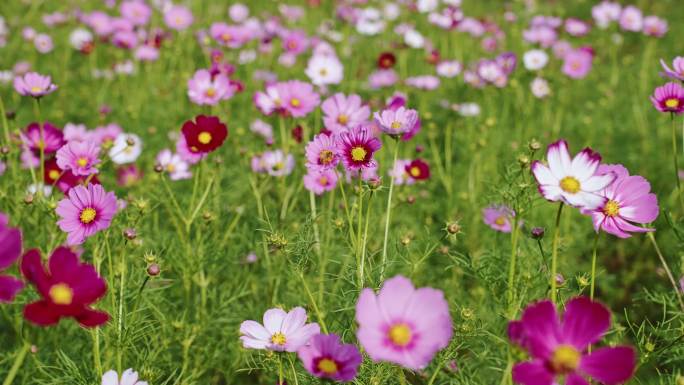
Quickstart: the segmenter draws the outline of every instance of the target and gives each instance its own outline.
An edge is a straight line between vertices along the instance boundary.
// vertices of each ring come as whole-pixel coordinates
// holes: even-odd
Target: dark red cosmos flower
[[[182,132],[185,138],[189,150],[194,153],[208,153],[213,151],[220,147],[228,135],[227,126],[220,121],[218,117],[212,116],[198,115],[194,122],[191,120],[185,122],[182,127]]]
[[[301,125],[296,125],[291,131],[292,138],[298,143],[301,143],[303,139],[303,129]]]
[[[106,283],[97,273],[92,265],[80,262],[78,256],[67,247],[59,247],[51,255],[48,262],[48,272],[42,264],[40,254],[37,249],[33,249],[24,254],[21,265],[21,270],[26,280],[33,284],[43,299],[29,304],[24,308],[24,318],[40,326],[48,326],[56,324],[64,317],[74,317],[83,327],[93,327],[101,325],[108,321],[110,317],[107,313],[91,309],[89,305],[99,300],[106,293]]]
[[[413,179],[420,180],[425,180],[430,178],[430,169],[427,163],[420,159],[416,159],[412,161],[412,162],[405,166],[405,170]]]
[[[378,58],[377,64],[379,68],[386,69],[392,68],[396,63],[396,59],[395,55],[390,52],[382,52]]]

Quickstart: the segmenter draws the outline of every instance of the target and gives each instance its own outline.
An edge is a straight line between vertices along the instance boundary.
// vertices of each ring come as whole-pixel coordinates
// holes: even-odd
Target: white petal
[[[596,194],[590,192],[580,191],[579,193],[573,194],[564,193],[563,196],[569,205],[579,208],[586,210],[592,210],[597,208],[601,206],[605,203],[606,198]]]
[[[113,370],[110,370],[103,374],[102,379],[101,385],[119,385],[118,376],[117,372]]]
[[[551,171],[554,175],[559,180],[571,173],[572,162],[568,151],[567,142],[560,140],[549,145],[547,153],[547,160]]]
[[[531,169],[533,174],[539,185],[558,185],[559,181],[553,174],[549,168],[538,161],[532,162]]]
[[[263,320],[264,327],[272,334],[280,332],[283,321],[286,317],[286,313],[281,309],[274,308],[268,310],[264,313]]]
[[[578,153],[572,161],[571,170],[572,168],[572,173],[577,179],[581,181],[591,177],[595,174],[598,167],[600,163],[601,157],[590,149],[587,148]]]
[[[581,180],[581,190],[589,192],[597,192],[609,186],[615,180],[616,176],[614,173],[609,173],[602,175],[595,175],[585,180]]]

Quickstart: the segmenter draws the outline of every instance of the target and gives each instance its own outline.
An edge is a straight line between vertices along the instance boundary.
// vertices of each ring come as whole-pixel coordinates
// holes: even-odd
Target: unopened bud
[[[128,228],[123,231],[123,235],[126,239],[130,240],[134,240],[137,236],[137,233],[135,229],[133,228]]]
[[[159,265],[155,263],[151,263],[147,268],[147,274],[152,277],[157,276],[160,274],[161,270]]]
[[[164,169],[162,165],[161,164],[157,164],[154,166],[154,170],[156,173],[160,173],[164,171]]]
[[[1,147],[0,148],[0,152],[2,155],[6,155],[9,154],[10,150],[11,149],[7,146],[3,146]]]
[[[406,198],[406,202],[409,204],[411,204],[415,203],[416,199],[415,196],[411,195],[410,195]]]
[[[541,239],[543,238],[545,233],[545,229],[542,227],[536,227],[532,228],[530,233],[532,238],[537,239]]]
[[[529,150],[534,152],[537,151],[541,149],[541,143],[538,141],[534,139],[533,139],[529,142],[528,146]]]
[[[527,155],[523,154],[522,154],[518,156],[517,160],[521,167],[525,167],[529,165],[530,163],[530,159]]]
[[[134,146],[136,142],[135,141],[133,138],[129,137],[126,139],[126,143],[130,148],[130,146]]]
[[[34,201],[34,195],[32,194],[27,194],[24,198],[24,203],[27,205],[29,205],[33,203]]]
[[[460,233],[462,228],[461,228],[460,224],[456,222],[453,222],[448,224],[446,229],[449,234],[456,234]]]

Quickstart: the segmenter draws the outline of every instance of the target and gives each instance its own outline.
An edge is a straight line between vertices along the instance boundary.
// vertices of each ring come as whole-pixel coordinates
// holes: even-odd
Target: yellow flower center
[[[322,67],[319,71],[319,72],[321,76],[326,76],[327,74],[327,69],[323,68]]]
[[[321,359],[318,363],[318,369],[319,371],[329,375],[332,375],[338,372],[338,367],[335,361],[332,360],[327,358],[323,358],[325,359]]]
[[[96,210],[90,207],[86,207],[88,208],[83,209],[80,214],[80,221],[84,224],[88,224],[92,222],[95,218],[97,214]]]
[[[226,32],[221,35],[221,39],[226,42],[230,41],[232,37],[231,34]]]
[[[495,220],[495,224],[499,226],[503,226],[505,224],[506,220],[507,219],[503,216],[500,216]]]
[[[50,180],[57,180],[60,176],[60,172],[56,170],[50,170],[48,173],[48,178],[49,176]]]
[[[206,144],[210,143],[212,139],[212,135],[208,132],[204,131],[198,135],[198,141],[201,143],[206,145]]]
[[[205,95],[208,97],[214,97],[216,95],[216,91],[213,87],[209,87],[205,92]]]
[[[393,121],[391,124],[391,128],[396,130],[397,129],[401,128],[402,124],[401,123],[397,121]]]
[[[356,147],[355,147],[351,150],[351,154],[352,160],[359,162],[364,160],[367,154],[367,152],[365,148],[358,146]]]
[[[82,157],[78,159],[76,163],[79,165],[77,166],[83,167],[87,166],[88,162],[88,159],[83,157]]]
[[[319,179],[319,184],[322,186],[327,186],[328,182],[328,178],[324,176],[320,178]]]
[[[292,98],[290,102],[291,106],[295,107],[299,107],[301,105],[301,101],[297,98]]]
[[[414,166],[410,168],[410,172],[411,176],[416,177],[420,176],[421,172],[420,173],[420,168],[416,166]]]
[[[175,171],[175,167],[174,164],[171,163],[166,166],[166,170],[170,173],[172,173]]]
[[[575,177],[569,176],[563,178],[560,182],[560,186],[562,190],[568,193],[574,194],[580,191],[581,185],[580,187],[580,183]]]
[[[31,93],[38,93],[42,91],[42,88],[37,86],[33,86],[31,89]]]
[[[554,352],[551,358],[550,364],[553,370],[557,373],[568,373],[574,371],[578,367],[581,357],[581,353],[574,347],[567,345],[560,345]]]
[[[345,114],[340,114],[337,119],[338,123],[343,125],[348,123],[349,119],[349,117]]]
[[[334,157],[334,153],[332,151],[328,150],[324,150],[320,152],[319,157],[319,161],[320,163],[325,165],[329,164],[333,161]]]
[[[297,43],[294,41],[290,41],[287,45],[289,49],[293,49],[297,48]]]
[[[669,108],[677,108],[679,105],[679,100],[675,98],[670,98],[665,101],[665,106]]]
[[[285,335],[279,332],[276,333],[271,336],[271,343],[281,346],[285,345],[286,341],[286,339]]]
[[[614,217],[618,215],[619,213],[620,208],[619,203],[613,200],[609,200],[605,205],[603,209],[604,214],[610,217]]]
[[[399,323],[391,327],[388,334],[390,341],[396,345],[396,346],[403,347],[407,346],[412,340],[412,333],[410,329],[407,325],[403,323]]]
[[[63,283],[59,283],[52,286],[49,291],[49,295],[52,302],[58,305],[71,305],[73,298],[73,291],[67,284]]]

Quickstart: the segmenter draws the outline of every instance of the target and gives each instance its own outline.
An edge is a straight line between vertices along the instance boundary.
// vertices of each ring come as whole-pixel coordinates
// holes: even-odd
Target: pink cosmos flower
[[[263,316],[263,326],[256,321],[248,320],[243,322],[240,327],[241,340],[245,348],[258,349],[263,349],[277,351],[295,352],[307,344],[314,335],[320,334],[320,326],[316,323],[312,323],[306,324],[307,316],[306,311],[300,307],[296,307],[287,313],[281,309],[275,308],[266,311]]]
[[[221,22],[211,24],[209,33],[213,39],[222,45],[231,48],[239,48],[249,41],[252,36],[250,30],[241,26],[228,25]]]
[[[93,141],[70,141],[59,149],[56,154],[57,165],[63,170],[70,170],[74,176],[87,176],[98,172],[97,166],[101,161],[98,159],[100,148],[97,143]]]
[[[115,370],[110,370],[103,374],[101,381],[101,385],[148,385],[147,381],[138,381],[139,379],[138,373],[129,368],[130,369],[126,369],[121,375],[120,380],[118,374]]]
[[[35,39],[33,41],[37,51],[42,54],[50,53],[54,48],[54,44],[52,39],[49,35],[41,33],[36,35]]]
[[[144,44],[139,46],[135,49],[134,56],[137,60],[150,62],[155,61],[159,58],[159,50],[155,47],[149,44]]]
[[[8,218],[4,213],[0,213],[0,243],[2,246],[0,249],[0,273],[5,270],[17,261],[21,254],[22,248],[22,234],[20,229],[14,228],[8,226],[9,222]],[[24,286],[22,281],[12,276],[0,274],[0,303],[7,303],[12,302],[17,294]]]
[[[642,31],[643,25],[643,15],[641,11],[636,6],[629,5],[623,9],[620,15],[619,20],[619,24],[622,29],[627,31],[638,32]]]
[[[41,75],[35,72],[29,72],[22,76],[16,76],[13,81],[14,90],[24,96],[31,96],[35,98],[39,98],[53,92],[57,89],[56,85],[52,83],[50,76]]]
[[[112,17],[104,12],[100,11],[95,11],[88,14],[83,17],[83,22],[94,30],[95,33],[99,36],[104,37],[109,35],[113,32],[114,28],[112,24]]]
[[[621,5],[616,2],[607,1],[603,1],[592,8],[592,16],[596,24],[599,28],[604,29],[608,27],[610,23],[619,19],[621,12]]]
[[[377,89],[386,87],[390,87],[397,83],[399,79],[398,74],[392,69],[380,69],[370,74],[368,78],[368,82],[371,89]]]
[[[189,164],[185,161],[177,154],[172,153],[169,149],[165,149],[160,151],[156,158],[157,163],[163,168],[163,171],[168,172],[170,180],[174,180],[188,179],[193,175],[189,170]]]
[[[403,135],[411,130],[414,126],[418,118],[418,112],[412,109],[407,109],[403,106],[396,109],[386,109],[380,112],[375,112],[374,117],[375,120],[383,132],[393,137],[397,137]]]
[[[350,129],[358,125],[367,121],[370,116],[370,107],[363,104],[361,97],[355,94],[347,96],[341,93],[337,93],[324,100],[321,105],[321,109],[324,115],[323,120],[326,128],[336,134]]]
[[[407,99],[406,95],[399,92],[395,92],[395,94],[390,97],[387,103],[387,108],[394,110],[397,110],[402,107],[406,106]],[[422,126],[421,121],[418,116],[413,126],[405,133],[401,137],[401,141],[408,141],[420,132]]]
[[[334,334],[326,335],[322,334],[318,334],[311,339],[310,344],[299,349],[297,353],[303,365],[308,372],[317,377],[330,379],[335,381],[346,382],[353,380],[356,376],[359,367],[362,361],[362,356],[354,344],[343,344],[338,336]]]
[[[562,68],[562,72],[573,79],[580,79],[586,77],[592,67],[593,55],[585,49],[575,49],[565,54]]]
[[[632,225],[634,223],[645,224],[654,222],[660,212],[656,195],[650,192],[650,183],[644,178],[637,175],[630,175],[627,169],[621,165],[600,165],[596,174],[615,173],[616,181],[598,193],[606,198],[605,204],[595,210],[583,213],[592,215],[594,227],[597,232],[601,229],[620,238],[627,238],[631,236],[630,232],[646,232],[655,230]]]
[[[308,83],[296,80],[292,80],[285,82],[281,82],[276,85],[277,89],[277,92],[281,99],[283,108],[293,117],[304,117],[318,106],[320,99],[319,95],[314,90],[312,85]]]
[[[192,165],[197,163],[208,155],[206,154],[208,153],[196,152],[191,151],[188,145],[184,135],[180,135],[177,140],[176,145],[176,152],[180,157],[184,161]]]
[[[667,65],[663,59],[659,60],[664,71],[661,76],[667,77],[684,82],[684,57],[677,56],[673,59],[672,64],[672,69]]]
[[[265,172],[272,176],[279,177],[289,175],[294,170],[295,162],[292,154],[286,154],[281,150],[276,150],[274,151],[268,151],[263,154],[261,158]]]
[[[668,25],[667,21],[656,16],[646,16],[643,21],[643,33],[647,35],[657,37],[663,37],[668,30]]]
[[[406,167],[411,164],[411,159],[397,159],[397,161],[391,169],[387,173],[390,177],[394,178],[394,185],[411,185],[417,181],[411,177],[410,173],[406,171]]]
[[[180,5],[172,5],[164,14],[164,21],[167,26],[171,29],[179,31],[187,29],[193,22],[193,16],[191,11],[187,7]]]
[[[279,87],[276,85],[270,85],[266,87],[265,92],[259,91],[255,93],[254,98],[254,102],[256,106],[263,114],[267,116],[271,114],[275,111],[282,111],[283,107],[282,103],[282,99],[279,93]]]
[[[188,96],[193,103],[200,105],[215,105],[221,100],[230,99],[236,90],[231,86],[228,78],[224,74],[219,74],[213,77],[208,70],[202,69],[195,72],[194,76],[188,82]]]
[[[515,216],[515,212],[507,206],[497,205],[493,205],[482,210],[483,220],[488,226],[497,231],[505,233],[510,233],[512,229],[511,219]]]
[[[63,134],[63,138],[66,142],[75,141],[85,141],[89,139],[92,135],[92,133],[88,131],[86,125],[82,124],[69,123],[64,124]]]
[[[93,135],[92,139],[96,140],[102,146],[110,147],[115,141],[123,132],[121,126],[115,123],[110,123],[104,126],[99,126],[95,128],[92,134]]]
[[[548,167],[539,161],[532,162],[531,167],[532,172],[537,182],[540,193],[549,201],[562,201],[570,205],[588,210],[592,210],[605,204],[606,198],[598,193],[615,181],[616,175],[612,173],[596,174],[602,157],[589,148],[585,148],[572,159],[569,154],[567,142],[563,139],[549,145],[547,151]]]
[[[382,147],[381,141],[377,138],[373,136],[369,129],[360,125],[347,132],[341,133],[337,139],[338,146],[345,168],[352,171],[367,168],[371,168],[375,167],[377,163],[373,157],[373,154]]]
[[[309,41],[306,34],[303,30],[293,30],[291,31],[286,31],[282,37],[283,49],[287,52],[291,54],[297,55],[303,52],[307,49],[309,45]]]
[[[440,84],[440,80],[438,77],[431,75],[424,75],[411,77],[406,78],[404,83],[408,86],[418,89],[425,90],[434,90],[438,88]]]
[[[335,136],[324,134],[317,134],[312,141],[307,144],[305,150],[307,161],[307,167],[327,170],[335,168],[339,162],[340,158],[340,154],[337,146],[337,142]]]
[[[395,363],[410,369],[418,370],[427,366],[437,352],[447,347],[452,336],[452,322],[447,304],[442,291],[427,287],[416,289],[408,278],[397,276],[386,281],[377,296],[372,290],[367,288],[362,291],[356,306],[356,319],[359,325],[357,333],[358,340],[371,358],[375,361],[386,361]]]
[[[566,31],[569,35],[578,37],[579,36],[583,36],[587,34],[590,30],[590,26],[585,22],[579,19],[575,18],[567,18],[564,26]]]
[[[589,377],[603,384],[612,385],[624,383],[632,377],[634,371],[636,355],[632,347],[624,346],[595,348],[589,353],[587,349],[591,345],[599,342],[610,326],[611,314],[606,307],[585,297],[577,297],[568,302],[562,320],[560,320],[553,303],[547,300],[530,305],[526,308],[520,321],[514,321],[509,326],[509,335],[513,341],[527,350],[531,356],[531,361],[516,364],[512,371],[513,380],[524,385],[549,385],[561,383],[561,378],[565,378],[565,384],[578,385],[586,385],[590,383],[584,378]]]
[[[89,237],[99,231],[108,228],[117,209],[117,201],[114,192],[106,192],[100,184],[88,184],[88,186],[78,185],[70,189],[67,196],[58,203],[56,212],[60,219],[57,223],[61,230],[68,233],[67,240],[67,245],[76,245],[81,244]]]
[[[233,22],[239,23],[245,21],[249,16],[249,8],[245,5],[241,3],[236,3],[231,5],[229,9],[229,16]]]
[[[133,25],[140,26],[146,25],[148,22],[152,12],[149,6],[140,0],[129,0],[121,3],[120,8],[121,15],[127,20],[131,22]]]
[[[657,110],[663,112],[667,112],[677,114],[684,112],[684,87],[677,83],[673,82],[670,82],[662,86],[656,88],[653,95],[650,96],[652,103]]]
[[[336,170],[327,169],[309,168],[307,174],[303,178],[304,187],[315,194],[320,195],[327,191],[333,191],[337,185],[338,177]]]

